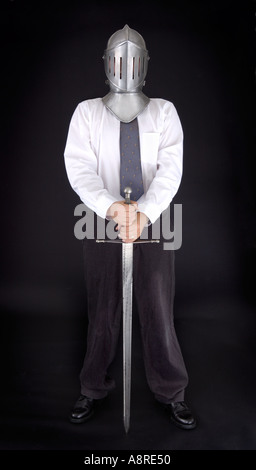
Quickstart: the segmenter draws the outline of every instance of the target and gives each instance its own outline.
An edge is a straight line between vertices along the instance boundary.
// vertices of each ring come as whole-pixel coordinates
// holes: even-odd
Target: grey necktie
[[[131,200],[137,201],[141,197],[144,192],[143,185],[141,164],[140,155],[140,147],[138,123],[137,118],[129,123],[120,122],[120,193],[124,198],[124,189],[128,186],[132,188]]]

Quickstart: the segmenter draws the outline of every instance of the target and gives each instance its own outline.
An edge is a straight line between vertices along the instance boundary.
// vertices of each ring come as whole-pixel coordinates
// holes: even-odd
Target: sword
[[[133,289],[133,243],[159,243],[159,240],[140,240],[129,243],[122,242],[122,279],[123,287],[122,291],[123,299],[123,421],[126,434],[128,433],[130,426],[130,414],[131,392],[131,373],[132,339],[132,311]],[[126,204],[131,204],[131,200],[130,198],[132,191],[130,187],[126,187],[124,191]],[[114,241],[97,239],[96,243],[115,243]]]
[[[133,289],[133,245],[137,241],[129,243],[122,242],[122,271],[123,293],[123,421],[126,434],[128,433],[130,426],[130,413],[131,391],[131,367],[132,345],[132,311]],[[131,187],[126,187],[124,190],[126,204],[131,204],[130,198],[132,191]],[[149,240],[150,243],[159,243],[159,240]],[[146,241],[141,240],[136,243],[142,243]]]
[[[133,276],[133,243],[122,243],[122,270],[123,292],[123,421],[126,434],[128,433],[130,425],[130,410],[131,388],[131,363],[132,341],[132,320]],[[124,191],[126,204],[131,204],[130,196],[132,191],[130,187],[126,187]]]

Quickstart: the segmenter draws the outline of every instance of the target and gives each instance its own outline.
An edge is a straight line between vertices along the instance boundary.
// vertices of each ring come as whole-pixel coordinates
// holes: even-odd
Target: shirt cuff
[[[138,204],[138,211],[141,212],[145,213],[149,220],[148,225],[150,225],[154,223],[160,216],[161,214],[161,210],[159,210],[159,207],[154,204],[145,202],[145,203]]]
[[[117,202],[117,199],[109,194],[104,196],[104,200],[100,198],[97,205],[96,211],[95,211],[98,216],[104,219],[107,217],[107,212],[109,208],[113,203]]]

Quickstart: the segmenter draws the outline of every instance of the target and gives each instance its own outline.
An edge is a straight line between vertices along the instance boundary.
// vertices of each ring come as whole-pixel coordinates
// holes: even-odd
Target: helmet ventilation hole
[[[133,57],[133,62],[132,75],[132,79],[136,78],[135,77],[135,57]]]

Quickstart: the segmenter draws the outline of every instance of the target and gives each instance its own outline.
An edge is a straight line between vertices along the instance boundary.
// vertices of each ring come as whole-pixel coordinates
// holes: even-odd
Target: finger
[[[130,203],[132,204],[124,204],[124,206],[122,207],[124,207],[126,212],[133,212],[137,210],[138,208],[138,206],[136,202],[134,204]]]
[[[119,234],[122,239],[126,237],[126,228],[125,226],[121,226],[119,233]]]
[[[125,223],[122,225],[129,226],[136,224],[137,217],[135,212],[135,215],[133,216],[132,214],[131,216],[126,218]]]
[[[132,220],[138,219],[137,218],[137,214],[138,214],[137,210],[133,207],[132,206],[130,210],[126,212],[126,217],[131,219]]]
[[[136,203],[132,204],[130,204],[130,209],[132,212],[136,212],[138,209],[138,204]]]
[[[131,233],[125,235],[127,236],[123,238],[123,241],[126,243],[133,243],[137,238],[135,234]]]
[[[135,237],[134,230],[127,226],[126,227],[122,226],[120,232],[119,232],[122,239],[123,240],[133,240]]]

